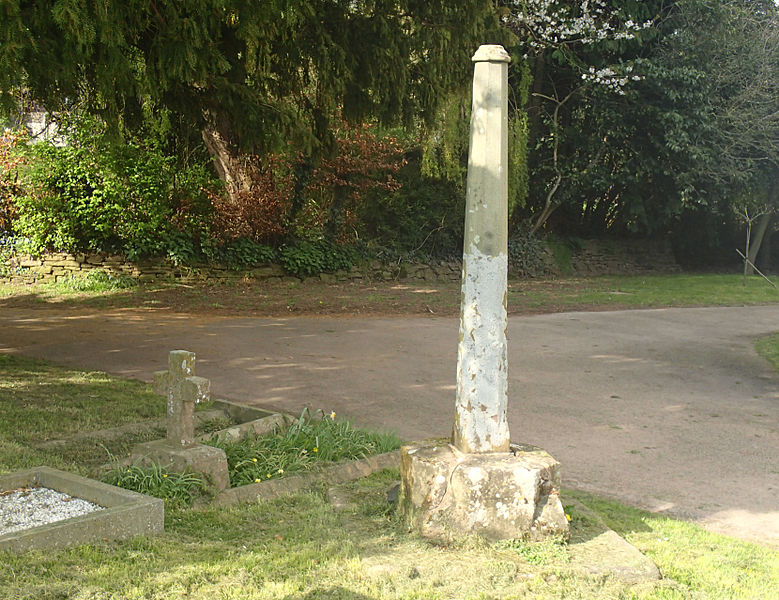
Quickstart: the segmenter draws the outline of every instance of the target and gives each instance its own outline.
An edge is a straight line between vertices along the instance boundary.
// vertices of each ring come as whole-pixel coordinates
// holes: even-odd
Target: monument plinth
[[[568,525],[559,497],[559,462],[539,448],[511,444],[507,416],[507,322],[508,158],[507,81],[509,56],[501,46],[482,45],[473,57],[474,71],[463,254],[462,294],[454,426],[451,440],[437,440],[408,445],[401,448],[402,510],[409,524],[427,537],[445,539],[475,533],[491,539],[524,538],[538,539],[553,534],[567,535]]]

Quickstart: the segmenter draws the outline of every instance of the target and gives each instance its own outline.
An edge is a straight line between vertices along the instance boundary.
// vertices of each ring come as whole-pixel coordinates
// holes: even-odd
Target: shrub
[[[289,273],[299,277],[312,276],[324,272],[334,272],[340,270],[347,270],[352,267],[360,255],[355,248],[348,246],[339,246],[326,240],[322,239],[315,241],[300,241],[292,245],[282,247],[279,252],[279,257],[282,267]]]
[[[213,208],[212,231],[217,240],[228,240],[244,239],[260,243],[270,244],[280,242],[287,233],[286,219],[290,204],[292,186],[292,176],[289,163],[284,157],[277,155],[268,155],[261,159],[256,156],[246,157],[247,165],[247,174],[251,181],[249,189],[226,191],[212,191],[209,195]]]
[[[10,132],[0,133],[0,233],[10,234],[16,213],[14,198],[21,193],[18,170],[24,160],[17,148],[27,140],[21,134]]]
[[[271,263],[276,260],[276,251],[271,247],[245,238],[241,238],[220,246],[203,243],[203,251],[208,260],[212,262],[223,264],[229,268],[235,270],[260,264]]]
[[[310,229],[313,223],[329,240],[344,242],[352,238],[359,225],[359,212],[368,192],[382,190],[389,193],[401,188],[401,183],[394,177],[407,162],[397,138],[381,133],[371,122],[354,125],[341,121],[335,121],[337,125],[334,132],[336,153],[333,157],[323,159],[314,171],[306,187],[310,200],[304,212]]]
[[[420,156],[418,151],[407,154],[408,162],[396,176],[402,187],[393,191],[377,189],[367,194],[359,212],[362,238],[370,240],[369,245],[374,252],[392,257],[399,256],[416,256],[446,259],[459,258],[462,254],[464,215],[464,197],[458,190],[455,184],[440,178],[423,176],[420,171]]]
[[[19,211],[13,228],[28,239],[31,250],[38,252],[49,250],[74,251],[121,251],[132,259],[146,256],[187,255],[182,239],[196,237],[209,210],[209,203],[204,191],[214,184],[202,164],[181,170],[171,156],[165,156],[156,146],[135,140],[123,141],[107,137],[100,122],[93,119],[80,119],[66,129],[68,145],[60,148],[43,142],[21,148],[27,163],[19,169],[22,192],[14,199]]]
[[[547,246],[545,242],[532,234],[524,233],[516,233],[508,239],[509,267],[512,274],[516,276],[529,277],[541,275],[547,270]]]

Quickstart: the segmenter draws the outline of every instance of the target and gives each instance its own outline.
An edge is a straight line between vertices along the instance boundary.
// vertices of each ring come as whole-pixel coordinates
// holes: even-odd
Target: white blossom
[[[575,2],[560,0],[509,0],[509,12],[503,19],[505,24],[516,31],[526,31],[528,45],[535,49],[551,48],[578,43],[591,44],[606,40],[633,40],[638,32],[653,26],[653,20],[638,23],[611,8],[607,0],[582,0]],[[598,69],[591,67],[581,75],[582,80],[604,86],[619,94],[624,95],[623,87],[631,81],[639,81],[641,77],[632,73],[633,67],[628,64]]]
[[[641,23],[635,23],[632,19],[622,20],[619,12],[613,10],[605,0],[582,0],[578,3],[562,0],[511,0],[508,4],[510,11],[503,19],[509,27],[526,30],[530,35],[529,45],[539,48],[574,43],[588,44],[605,39],[633,39],[636,33],[653,25],[651,20]]]

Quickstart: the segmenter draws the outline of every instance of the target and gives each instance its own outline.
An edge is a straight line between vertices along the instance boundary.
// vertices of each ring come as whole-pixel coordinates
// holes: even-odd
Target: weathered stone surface
[[[268,416],[242,423],[222,430],[217,434],[219,438],[225,440],[238,441],[244,439],[250,434],[260,436],[270,434],[277,430],[283,429],[287,426],[288,422],[287,418],[281,414],[274,414]],[[214,436],[213,432],[200,437],[201,441],[205,441]]]
[[[77,261],[71,259],[69,260],[65,260],[47,261],[47,263],[53,267],[74,268],[80,268],[82,264]]]
[[[531,446],[512,446],[510,452],[468,454],[460,452],[445,439],[405,445],[401,450],[401,471],[402,487],[401,510],[409,525],[428,538],[447,540],[470,534],[478,534],[489,539],[511,539],[516,538],[539,539],[555,534],[568,535],[568,524],[559,497],[559,463],[545,451]]]
[[[193,417],[194,405],[207,400],[210,396],[210,381],[204,378],[194,376],[195,368],[195,353],[183,350],[174,350],[169,353],[169,370],[155,372],[153,376],[153,385],[156,392],[167,397],[167,438],[171,444],[185,447],[194,444],[194,421]]]
[[[211,485],[218,491],[229,488],[229,479],[226,455],[222,449],[199,444],[183,447],[171,443],[167,440],[156,440],[151,442],[137,445],[132,452],[131,459],[134,463],[143,464],[149,464],[156,463],[174,472],[192,472],[206,475]]]
[[[476,453],[508,452],[510,439],[507,417],[507,360],[506,356],[508,236],[508,163],[507,76],[510,57],[501,45],[482,45],[473,57],[474,69],[463,250],[462,295],[458,353],[455,413],[452,442],[460,451]]]
[[[635,584],[647,581],[654,581],[660,579],[661,575],[657,566],[637,549],[613,531],[607,530],[586,542],[569,546],[569,551],[571,555],[571,567],[590,576],[609,576],[630,584]]]
[[[253,276],[258,279],[262,279],[272,277],[281,277],[285,275],[283,268],[279,265],[268,264],[254,268],[252,271]]]

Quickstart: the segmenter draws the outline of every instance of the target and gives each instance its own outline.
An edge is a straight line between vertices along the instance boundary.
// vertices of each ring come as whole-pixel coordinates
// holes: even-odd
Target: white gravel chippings
[[[36,487],[5,491],[0,491],[0,536],[10,533],[91,513],[105,508],[96,504],[44,487]]]

